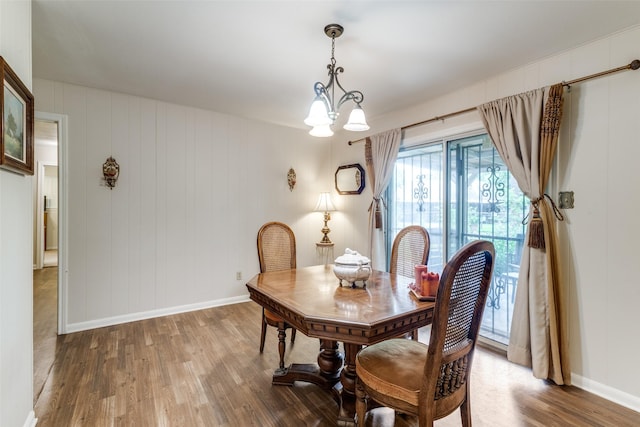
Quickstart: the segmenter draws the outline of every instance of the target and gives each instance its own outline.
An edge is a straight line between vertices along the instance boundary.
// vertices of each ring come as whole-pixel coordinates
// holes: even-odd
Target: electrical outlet
[[[236,272],[236,280],[242,280],[242,273],[240,272]]]

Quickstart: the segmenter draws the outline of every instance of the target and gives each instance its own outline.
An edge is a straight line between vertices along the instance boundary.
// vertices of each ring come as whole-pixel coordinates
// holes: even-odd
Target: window
[[[428,266],[430,270],[441,271],[446,261],[459,249],[471,240],[482,239],[492,241],[496,249],[496,255],[493,279],[488,297],[480,333],[484,337],[504,344],[508,343],[509,334],[525,228],[522,221],[528,210],[527,200],[508,171],[486,133],[429,142],[401,149],[387,193],[389,213],[387,243],[389,248],[399,230],[409,225],[422,225],[430,232],[431,244]]]

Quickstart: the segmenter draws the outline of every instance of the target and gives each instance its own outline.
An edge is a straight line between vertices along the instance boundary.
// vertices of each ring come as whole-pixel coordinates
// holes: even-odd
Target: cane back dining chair
[[[412,225],[401,229],[394,239],[391,252],[389,271],[390,273],[412,278],[414,277],[414,265],[427,265],[430,248],[430,237],[427,231],[424,227],[416,225]],[[418,341],[418,330],[416,329],[411,332],[411,338]]]
[[[261,273],[272,271],[285,270],[296,268],[296,249],[295,236],[290,227],[283,223],[279,222],[267,222],[259,230],[257,238],[257,242],[260,270]],[[286,338],[286,329],[292,328],[291,337],[291,343],[294,343],[297,330],[287,323],[278,315],[268,310],[263,308],[262,313],[262,320],[260,344],[260,353],[262,353],[264,348],[267,326],[272,326],[278,328],[279,345],[278,343],[280,361],[279,362],[279,368],[284,369],[285,340]]]
[[[412,340],[392,339],[374,344],[361,350],[356,357],[356,410],[358,427],[364,426],[367,402],[370,398],[377,403],[418,417],[420,427],[433,426],[434,420],[442,418],[460,408],[463,427],[471,427],[470,396],[470,375],[474,351],[493,271],[494,247],[492,243],[478,240],[466,245],[456,253],[444,268],[437,293],[429,345]]]
[[[390,274],[397,274],[406,277],[414,278],[414,265],[427,265],[430,248],[430,238],[428,232],[424,227],[416,225],[411,225],[400,230],[393,242],[392,246],[389,270]]]

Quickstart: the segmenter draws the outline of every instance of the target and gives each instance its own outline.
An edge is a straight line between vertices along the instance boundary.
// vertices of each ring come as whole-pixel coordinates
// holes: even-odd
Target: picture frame
[[[0,89],[0,168],[27,175],[34,175],[34,98],[32,94],[4,59],[0,55],[0,75],[2,82]]]

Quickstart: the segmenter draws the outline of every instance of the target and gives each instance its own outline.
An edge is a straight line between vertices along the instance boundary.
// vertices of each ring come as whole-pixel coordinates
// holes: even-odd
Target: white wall
[[[33,334],[32,281],[32,240],[33,218],[31,177],[0,170],[0,426],[27,426],[34,422],[32,407],[33,389],[32,383],[33,351],[32,338]],[[31,39],[31,1],[1,2],[0,4],[0,54],[16,73],[29,89],[32,84]]]
[[[299,266],[317,263],[314,241],[320,240],[321,214],[312,213],[318,193],[326,187],[328,180],[328,143],[312,138],[304,132],[245,120],[207,111],[73,85],[35,79],[36,110],[68,115],[68,211],[69,225],[66,332],[152,316],[248,299],[245,282],[259,271],[256,246],[257,231],[264,222],[276,220],[290,224],[296,234]],[[120,164],[120,175],[115,188],[111,190],[102,183],[102,165],[110,155]],[[297,184],[293,192],[288,189],[287,172],[291,166],[297,171]],[[236,280],[236,272],[241,272],[243,280]]]
[[[563,278],[569,328],[571,363],[574,384],[640,411],[640,371],[636,369],[640,343],[636,338],[640,322],[639,251],[636,245],[640,238],[637,220],[640,207],[640,193],[634,188],[640,180],[638,136],[640,132],[640,71],[628,71],[575,85],[566,93],[563,123],[559,145],[557,181],[549,193],[556,197],[559,190],[575,192],[575,209],[564,211],[566,220],[559,225],[562,253],[565,259]],[[640,26],[564,53],[505,73],[417,107],[381,118],[370,118],[369,122],[376,125],[372,133],[406,125],[539,87],[588,75],[627,64],[640,57]],[[344,239],[337,244],[366,247],[365,219],[368,200],[361,198],[344,199],[343,210],[355,216],[349,222],[356,230],[345,230]],[[334,138],[331,157],[332,168],[351,160],[364,163],[364,143],[347,146],[346,141],[354,138],[353,134],[341,134]],[[480,118],[475,112],[453,119],[424,126],[424,132],[438,132],[476,121]],[[340,233],[334,233],[334,241]]]

